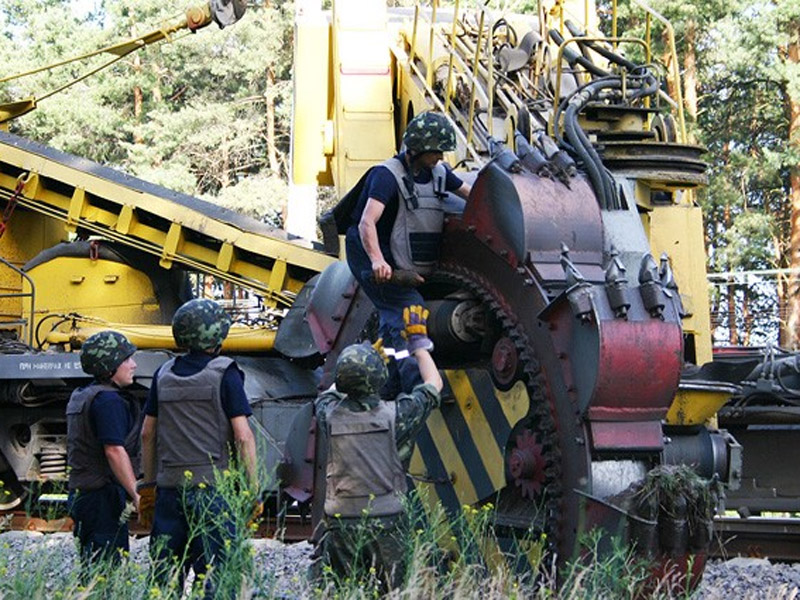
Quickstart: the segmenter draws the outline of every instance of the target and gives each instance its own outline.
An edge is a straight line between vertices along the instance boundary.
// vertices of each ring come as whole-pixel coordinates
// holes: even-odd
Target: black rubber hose
[[[612,75],[604,78],[594,80],[574,90],[567,96],[563,99],[556,109],[554,117],[554,123],[559,123],[561,115],[567,105],[575,95],[582,92],[589,86],[594,86],[606,82],[621,81],[620,76]],[[647,88],[643,93],[640,89],[633,94],[628,96],[628,99],[632,99],[658,91],[658,83],[653,76],[649,75],[630,77],[627,81],[632,82],[642,78],[646,80],[652,79],[654,87]],[[555,132],[557,141],[563,144],[563,137],[562,139],[557,128]],[[613,87],[621,89],[621,84]],[[639,86],[628,86],[632,89]]]
[[[564,129],[573,152],[577,154],[584,164],[601,207],[607,209],[619,209],[621,205],[613,178],[608,172],[591,142],[578,124],[578,113],[604,90],[619,90],[623,87],[621,77],[608,77],[586,84],[558,105],[555,115],[555,123],[559,122],[560,114],[564,112]],[[627,96],[628,100],[650,93],[657,88],[657,82],[652,75],[632,77],[634,81],[641,80],[641,87]],[[556,129],[557,138],[561,141],[561,137]]]
[[[605,171],[605,166],[586,135],[578,125],[577,119],[579,111],[600,92],[605,89],[621,89],[621,80],[617,78],[611,80],[600,82],[593,82],[586,85],[581,93],[573,97],[569,102],[564,115],[564,124],[568,139],[575,149],[582,148],[584,152],[578,152],[587,163],[585,155],[588,155],[592,167],[586,166],[590,171],[590,178],[595,186],[595,192],[602,195],[601,206],[605,208],[616,208],[616,189],[610,177]]]
[[[653,75],[649,74],[644,77],[642,86],[635,92],[629,95],[627,99],[632,101],[641,97],[644,97],[656,94],[659,88],[658,81]]]
[[[603,180],[603,174],[598,168],[597,164],[583,143],[577,131],[578,128],[575,116],[577,113],[577,106],[571,105],[567,109],[564,119],[564,127],[566,135],[573,148],[583,163],[595,192],[599,204],[601,208],[607,208],[607,199],[605,191],[605,184]]]
[[[611,74],[609,72],[596,66],[592,62],[568,47],[564,47],[563,52],[563,56],[572,67],[576,64],[581,66],[589,72],[598,77],[605,77]],[[549,31],[550,38],[559,46],[564,43],[564,39],[554,28]]]
[[[594,80],[575,89],[561,101],[556,109],[554,117],[554,123],[558,124],[560,121],[561,114],[565,109],[570,101],[579,93],[580,93],[589,85],[593,85],[604,82],[618,81],[620,77],[611,75],[604,78]],[[557,142],[564,144],[557,126],[555,132]]]
[[[577,41],[581,47],[585,46],[608,60],[626,68],[630,71],[636,70],[639,66],[618,54],[591,41]],[[582,31],[572,21],[568,20],[564,22],[571,34],[576,38],[584,38],[586,34]]]

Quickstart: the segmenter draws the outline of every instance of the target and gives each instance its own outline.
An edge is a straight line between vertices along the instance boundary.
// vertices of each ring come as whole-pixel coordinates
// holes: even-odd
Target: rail
[[[716,543],[712,544],[709,553],[711,557],[726,559],[737,556],[764,558],[780,562],[800,562],[800,518],[780,518],[752,517],[746,518],[718,517],[714,523]]]

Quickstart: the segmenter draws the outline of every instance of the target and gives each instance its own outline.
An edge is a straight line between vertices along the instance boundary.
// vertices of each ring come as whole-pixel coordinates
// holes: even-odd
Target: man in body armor
[[[73,392],[67,407],[67,429],[69,476],[68,480],[70,513],[74,521],[74,535],[78,538],[81,558],[85,565],[94,560],[105,558],[117,559],[121,551],[129,549],[127,521],[121,518],[126,504],[126,496],[138,507],[139,498],[136,487],[139,459],[139,425],[140,407],[138,401],[122,392],[122,388],[132,385],[136,364],[132,356],[136,349],[123,335],[109,330],[92,335],[83,345],[80,354],[81,368],[95,379],[88,385]]]
[[[219,355],[222,343],[229,331],[230,318],[215,301],[196,298],[182,305],[173,316],[172,329],[176,344],[189,352],[164,363],[154,376],[146,405],[142,434],[143,482],[140,486],[142,523],[147,525],[152,518],[151,553],[158,564],[168,565],[172,557],[184,558],[184,570],[193,569],[196,576],[205,575],[208,565],[214,565],[211,581],[206,583],[206,597],[215,597],[215,578],[226,558],[226,544],[236,537],[236,519],[226,501],[215,488],[215,475],[228,469],[230,458],[241,461],[248,474],[253,501],[257,500],[255,441],[247,419],[252,413],[244,389],[244,375],[233,360]]]
[[[313,570],[317,577],[327,564],[340,578],[357,573],[365,574],[372,567],[384,590],[401,586],[405,573],[404,555],[407,544],[399,535],[404,509],[402,498],[406,492],[405,466],[410,458],[416,435],[432,410],[439,406],[443,381],[428,350],[426,324],[428,311],[420,305],[405,308],[403,317],[409,350],[417,360],[422,381],[410,394],[399,394],[393,402],[382,401],[378,394],[388,375],[384,359],[374,348],[366,344],[351,345],[343,350],[336,363],[335,388],[322,393],[314,405],[319,429],[324,437],[327,453],[323,533],[315,554],[317,558]]]
[[[432,271],[438,259],[447,193],[452,192],[466,199],[471,188],[442,163],[443,152],[454,151],[457,138],[452,125],[444,115],[425,111],[410,121],[403,137],[404,151],[369,171],[352,215],[346,234],[346,251],[348,264],[354,276],[379,312],[380,334],[386,346],[400,351],[406,346],[400,334],[403,330],[402,314],[405,307],[423,304],[423,298],[415,288],[392,283],[392,273],[399,269],[413,272],[423,276]],[[403,391],[407,392],[419,382],[418,371],[413,360],[398,364]],[[429,350],[433,344],[428,340]]]

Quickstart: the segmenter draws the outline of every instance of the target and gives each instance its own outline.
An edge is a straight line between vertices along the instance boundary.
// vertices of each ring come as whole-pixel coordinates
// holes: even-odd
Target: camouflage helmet
[[[453,151],[456,146],[456,138],[455,131],[451,123],[443,114],[434,112],[425,112],[416,116],[409,122],[403,137],[403,142],[410,154],[417,155],[426,152],[442,152]]]
[[[172,330],[175,341],[179,347],[191,350],[212,350],[218,347],[227,336],[229,331],[231,321],[229,316],[217,302],[207,299],[193,299],[180,306],[172,319]]]
[[[88,338],[81,347],[80,360],[83,371],[99,379],[107,379],[112,376],[120,365],[136,351],[136,347],[122,334],[112,331],[101,331]]]
[[[368,343],[351,345],[345,348],[339,356],[336,363],[335,379],[336,389],[340,392],[356,396],[365,396],[378,393],[388,378],[388,371],[384,361],[376,350]]]

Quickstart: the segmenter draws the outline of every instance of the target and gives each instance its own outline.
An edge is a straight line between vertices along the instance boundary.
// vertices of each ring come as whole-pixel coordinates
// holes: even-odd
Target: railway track
[[[254,536],[258,538],[277,538],[288,543],[298,542],[309,539],[312,533],[311,520],[295,514],[289,514],[280,518],[268,517],[261,520]],[[67,517],[52,519],[47,519],[30,516],[23,511],[10,511],[0,514],[0,532],[8,530],[17,531],[36,531],[44,533],[71,532],[73,527],[73,522],[71,518]],[[131,535],[138,536],[147,536],[149,531],[141,527],[135,518],[130,520],[129,525]]]
[[[726,560],[737,556],[767,558],[774,562],[800,562],[800,518],[774,518],[754,517],[746,518],[718,517],[715,521],[715,540],[709,551],[709,558]],[[289,514],[278,519],[271,517],[263,518],[254,536],[258,538],[277,538],[285,542],[292,543],[310,539],[312,532],[310,519],[296,514]],[[48,520],[27,515],[24,511],[13,511],[0,515],[0,530],[35,531],[47,533],[72,531],[72,520],[68,517]],[[133,518],[130,523],[131,535],[144,536],[149,533]]]
[[[756,517],[742,518],[718,517],[715,521],[715,540],[710,549],[710,557],[724,559],[740,556],[767,558],[774,562],[800,562],[800,518],[776,518]]]

